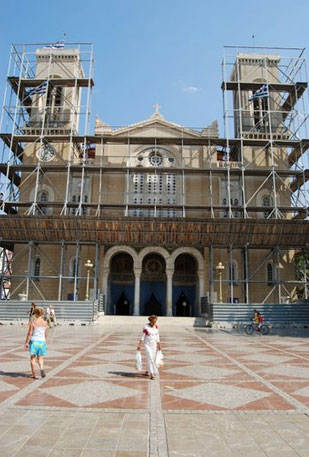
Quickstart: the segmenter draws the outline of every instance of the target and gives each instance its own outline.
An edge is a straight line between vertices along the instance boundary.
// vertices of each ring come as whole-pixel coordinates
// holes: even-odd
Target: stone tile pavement
[[[309,457],[309,332],[284,332],[262,336],[193,327],[193,320],[185,318],[158,318],[164,355],[164,364],[157,379],[151,381],[135,370],[135,351],[139,333],[146,319],[142,317],[104,316],[97,326],[61,326],[50,330],[46,363],[47,378],[36,380],[29,378],[29,355],[23,349],[26,327],[16,325],[0,326],[0,457],[223,457],[228,456]]]

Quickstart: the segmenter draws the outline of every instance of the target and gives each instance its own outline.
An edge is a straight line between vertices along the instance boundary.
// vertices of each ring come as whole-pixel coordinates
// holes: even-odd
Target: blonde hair
[[[44,309],[41,307],[36,307],[34,310],[34,314],[37,318],[43,316],[44,312]]]

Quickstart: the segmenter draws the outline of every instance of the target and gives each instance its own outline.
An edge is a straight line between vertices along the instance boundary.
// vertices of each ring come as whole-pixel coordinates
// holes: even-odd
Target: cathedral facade
[[[10,262],[2,261],[2,285],[10,283],[10,289],[5,285],[7,299],[52,300],[59,301],[100,300],[107,314],[154,314],[172,316],[200,316],[203,302],[260,303],[281,303],[297,301],[300,293],[307,294],[307,278],[298,267],[297,260],[305,253],[308,233],[307,142],[300,134],[303,127],[297,118],[307,84],[303,77],[302,58],[287,72],[285,59],[277,53],[237,52],[226,60],[223,81],[225,136],[220,136],[217,121],[200,129],[187,128],[165,119],[157,104],[148,119],[122,128],[115,128],[96,118],[94,133],[89,133],[91,90],[94,84],[92,47],[49,46],[15,49],[15,65],[9,69],[8,81],[12,109],[3,108],[8,121],[2,124],[3,158],[1,166],[2,250],[13,252]]]

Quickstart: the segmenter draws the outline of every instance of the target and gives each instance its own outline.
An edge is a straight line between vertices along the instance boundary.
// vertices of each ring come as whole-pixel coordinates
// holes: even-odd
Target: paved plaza
[[[159,377],[151,381],[135,370],[135,352],[140,331],[147,318],[106,316],[97,324],[89,326],[59,326],[49,331],[48,354],[45,360],[47,378],[36,380],[29,378],[29,355],[23,348],[27,327],[19,325],[0,326],[0,457],[231,457],[249,456],[288,457],[309,457],[309,331],[278,331],[265,336],[258,335],[248,336],[241,332],[193,327],[193,318],[158,318],[164,355],[164,365],[160,370]]]

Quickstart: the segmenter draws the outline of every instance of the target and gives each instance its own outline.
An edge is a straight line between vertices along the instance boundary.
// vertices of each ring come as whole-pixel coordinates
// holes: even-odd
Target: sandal
[[[44,369],[40,370],[41,377],[44,378],[46,377],[45,371],[43,370]]]
[[[144,374],[144,376],[148,377],[149,376],[149,372],[147,370]]]
[[[154,378],[154,377],[151,373],[149,377],[152,381]]]

